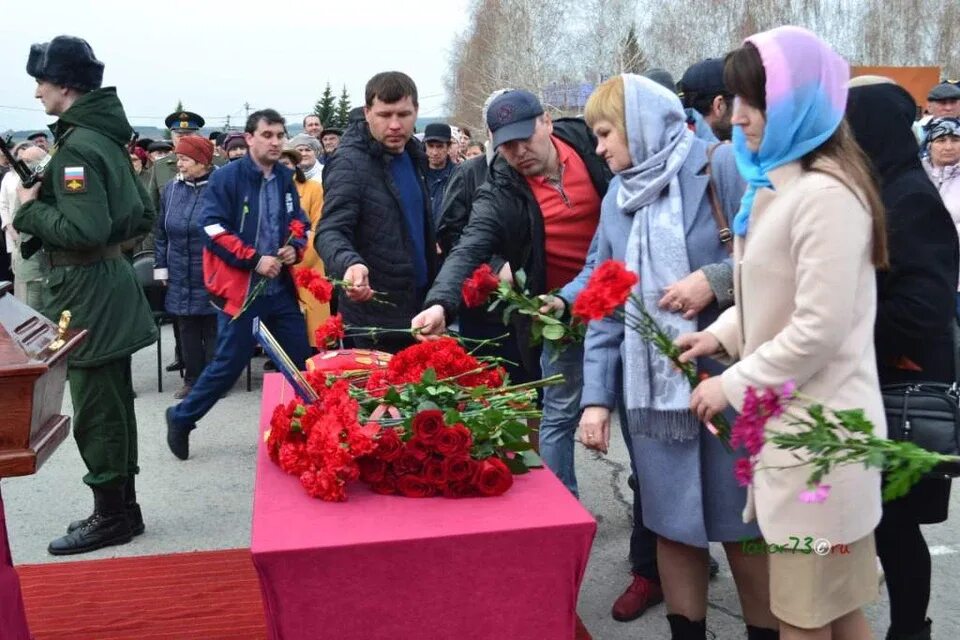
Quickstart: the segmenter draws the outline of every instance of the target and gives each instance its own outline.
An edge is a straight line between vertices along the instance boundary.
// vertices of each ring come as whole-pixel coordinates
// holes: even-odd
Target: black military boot
[[[696,621],[692,621],[684,616],[677,614],[668,614],[667,618],[671,631],[671,640],[706,640],[706,627],[705,620]]]
[[[887,632],[886,640],[931,640],[932,628],[931,630],[932,623],[930,619],[926,619],[924,626],[920,630],[910,633],[901,633],[895,632],[892,628]]]
[[[130,476],[124,486],[125,496],[125,508],[133,536],[141,535],[145,530],[142,514],[139,504],[136,501],[135,480],[135,476]],[[71,522],[66,529],[68,534],[85,525],[92,519],[94,514],[90,514],[87,518]]]
[[[51,542],[47,551],[52,555],[69,555],[89,552],[103,547],[127,543],[132,539],[132,533],[125,507],[125,492],[123,486],[114,488],[92,487],[95,500],[94,514],[72,532]]]
[[[747,625],[747,636],[748,640],[779,640],[780,636],[778,629],[774,629],[758,627]]]
[[[145,527],[140,506],[137,502],[136,496],[135,479],[135,475],[128,476],[124,489],[125,491],[125,510],[133,536],[137,536],[144,533]]]

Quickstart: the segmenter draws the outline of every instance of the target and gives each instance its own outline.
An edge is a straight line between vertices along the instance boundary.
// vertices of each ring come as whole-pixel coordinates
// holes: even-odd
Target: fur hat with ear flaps
[[[101,88],[104,66],[101,61],[97,60],[91,47],[85,40],[71,36],[58,36],[49,43],[32,44],[26,67],[27,73],[38,80],[45,80],[58,85],[87,92]]]

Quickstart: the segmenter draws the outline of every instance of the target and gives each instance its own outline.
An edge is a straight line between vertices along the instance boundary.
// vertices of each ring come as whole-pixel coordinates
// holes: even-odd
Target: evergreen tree
[[[635,24],[631,24],[630,28],[621,45],[620,50],[620,59],[621,73],[627,73],[640,74],[647,70],[649,64],[645,55],[640,47],[637,37]]]
[[[328,82],[320,100],[315,103],[313,113],[319,117],[321,122],[325,126],[330,126],[330,123],[334,122],[336,118],[336,99],[332,91],[330,83]]]
[[[336,113],[333,119],[334,124],[329,126],[335,126],[341,129],[345,129],[349,120],[349,113],[351,109],[351,103],[349,94],[345,85],[344,85],[336,107]]]

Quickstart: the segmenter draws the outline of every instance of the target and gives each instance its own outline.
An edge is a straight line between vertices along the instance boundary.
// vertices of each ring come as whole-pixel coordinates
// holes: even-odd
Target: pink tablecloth
[[[0,640],[29,640],[31,636],[28,629],[20,587],[19,578],[13,566],[7,534],[2,496],[0,496]]]
[[[262,437],[258,453],[251,549],[262,588],[270,640],[330,639],[343,640],[510,640],[566,640],[574,638],[576,602],[596,527],[595,521],[548,470],[538,470],[517,478],[511,491],[499,498],[447,499],[414,499],[375,495],[359,482],[351,488],[347,503],[327,503],[308,497],[295,477],[285,474],[267,458]],[[291,399],[292,392],[277,373],[265,377],[260,431],[265,429],[275,404]]]

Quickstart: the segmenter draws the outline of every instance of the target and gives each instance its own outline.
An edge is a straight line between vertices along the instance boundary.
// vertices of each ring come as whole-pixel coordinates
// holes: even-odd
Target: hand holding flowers
[[[575,319],[566,321],[562,319],[566,306],[563,300],[554,295],[532,295],[525,289],[526,279],[524,271],[519,269],[510,280],[505,280],[494,273],[488,264],[481,264],[463,284],[462,295],[465,305],[470,308],[476,308],[486,304],[491,297],[495,298],[488,308],[489,312],[496,310],[502,305],[502,320],[505,325],[509,324],[514,314],[528,316],[531,322],[531,335],[533,345],[545,341],[555,344],[561,349],[568,344],[582,341],[585,334],[585,326]]]

